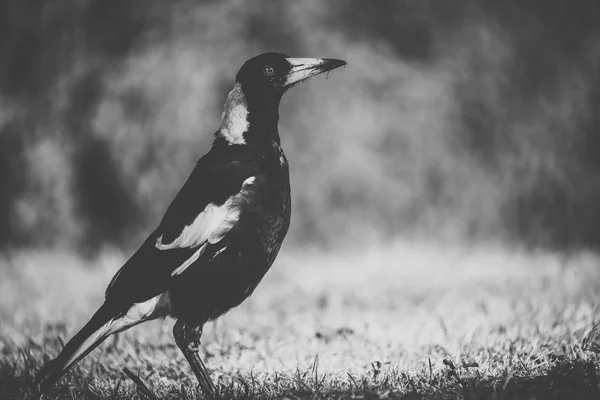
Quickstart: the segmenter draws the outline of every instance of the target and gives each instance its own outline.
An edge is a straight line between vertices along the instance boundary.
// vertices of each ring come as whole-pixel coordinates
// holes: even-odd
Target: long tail
[[[48,362],[38,373],[35,382],[35,386],[40,393],[44,393],[68,371],[73,366],[105,340],[109,335],[125,328],[122,323],[119,323],[118,313],[115,308],[110,306],[105,303],[98,310],[90,320],[65,346],[59,355],[54,359]]]

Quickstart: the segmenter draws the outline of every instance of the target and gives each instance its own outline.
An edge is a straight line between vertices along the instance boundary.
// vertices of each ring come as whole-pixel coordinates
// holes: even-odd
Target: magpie
[[[146,321],[168,317],[175,318],[173,333],[175,341],[190,365],[203,391],[208,395],[214,394],[214,386],[198,352],[204,323],[217,318],[238,305],[251,295],[276,258],[290,224],[291,204],[288,162],[281,146],[278,128],[280,99],[289,88],[310,77],[346,65],[345,61],[335,59],[293,58],[277,53],[264,53],[246,61],[237,74],[235,83],[225,102],[220,124],[209,152],[199,159],[190,176],[167,209],[160,224],[116,273],[106,289],[104,302],[88,322],[64,347],[58,356],[42,367],[34,381],[38,392],[44,393],[72,367],[108,337]]]

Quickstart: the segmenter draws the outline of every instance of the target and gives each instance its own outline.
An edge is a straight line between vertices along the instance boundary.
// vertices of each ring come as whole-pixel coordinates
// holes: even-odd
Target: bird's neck
[[[270,142],[274,141],[278,143],[280,142],[278,131],[279,111],[279,100],[275,101],[265,101],[265,99],[249,97],[243,91],[241,85],[236,84],[229,94],[225,103],[220,127],[216,134],[217,137],[225,140],[231,145],[239,145],[255,143],[266,141]]]

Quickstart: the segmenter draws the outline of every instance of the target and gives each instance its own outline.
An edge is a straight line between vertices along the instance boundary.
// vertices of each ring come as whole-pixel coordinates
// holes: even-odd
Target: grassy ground
[[[600,314],[600,264],[594,256],[582,254],[567,258],[548,254],[528,254],[487,247],[469,248],[444,248],[437,246],[398,244],[383,251],[322,255],[286,251],[250,300],[204,330],[203,356],[223,398],[354,399],[419,399],[423,398],[508,399],[600,399],[599,372],[600,356],[582,345],[582,340]],[[83,261],[67,253],[15,253],[0,260],[0,399],[34,399],[26,387],[45,358],[54,355],[101,302],[104,288],[124,256],[108,253],[96,261]],[[171,337],[172,321],[156,321],[133,329],[109,340],[61,380],[45,399],[131,399],[139,396],[135,386],[121,371],[126,366],[140,376],[160,399],[192,399],[200,397],[195,379]]]

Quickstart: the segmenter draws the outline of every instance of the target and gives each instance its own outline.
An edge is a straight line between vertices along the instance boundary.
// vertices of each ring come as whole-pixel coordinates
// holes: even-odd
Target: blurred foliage
[[[329,82],[312,82],[290,92],[283,101],[280,130],[292,167],[295,213],[289,243],[339,246],[400,236],[434,238],[441,241],[496,240],[555,248],[600,247],[600,116],[600,27],[596,20],[600,7],[596,0],[448,1],[437,0],[296,2],[234,1],[87,0],[83,1],[0,0],[0,246],[65,246],[92,253],[109,244],[132,249],[159,221],[160,216],[198,158],[207,150],[235,72],[246,59],[263,51],[279,51],[296,56],[344,57],[350,66],[331,75]]]

